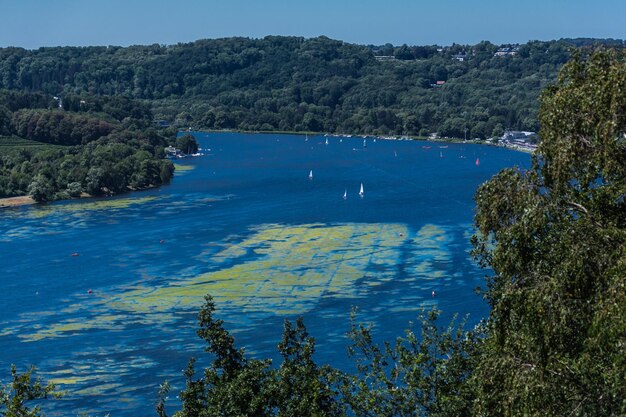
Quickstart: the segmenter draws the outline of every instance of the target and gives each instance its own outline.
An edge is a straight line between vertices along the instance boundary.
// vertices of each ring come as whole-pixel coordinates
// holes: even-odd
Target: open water
[[[173,383],[171,406],[176,406],[175,394],[183,385],[182,371],[191,355],[200,358],[199,365],[208,363],[201,341],[195,336],[197,312],[207,292],[213,295],[221,318],[250,356],[275,358],[284,320],[303,316],[310,334],[317,339],[317,362],[350,369],[346,349],[350,308],[359,307],[358,320],[372,323],[380,340],[398,337],[422,308],[435,306],[443,312],[442,326],[456,313],[470,315],[470,325],[487,315],[488,307],[474,291],[486,274],[475,266],[469,255],[475,188],[504,167],[531,165],[529,155],[500,148],[476,145],[366,139],[333,137],[313,136],[196,133],[205,156],[176,161],[178,168],[171,186],[114,197],[0,210],[0,381],[7,382],[11,363],[23,370],[35,364],[39,374],[68,392],[63,399],[44,403],[47,415],[77,415],[153,416],[159,382],[168,379]],[[362,182],[365,196],[357,195]]]

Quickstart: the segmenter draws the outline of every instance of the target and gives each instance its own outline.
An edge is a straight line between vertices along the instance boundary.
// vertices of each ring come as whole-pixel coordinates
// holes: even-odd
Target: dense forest
[[[369,327],[358,323],[358,313],[351,319],[349,354],[356,365],[354,374],[315,364],[315,341],[309,336],[302,320],[286,321],[278,348],[282,358],[279,364],[246,355],[218,317],[218,307],[208,295],[200,312],[198,336],[205,341],[210,364],[197,373],[194,358],[184,371],[185,384],[175,405],[175,417],[218,416],[455,416],[626,416],[626,186],[626,57],[623,51],[601,51],[588,55],[578,52],[562,69],[556,82],[541,94],[540,118],[542,139],[529,170],[505,169],[477,189],[473,257],[489,273],[483,293],[492,310],[483,324],[469,331],[459,321],[442,328],[434,311],[423,314],[415,327],[394,341],[378,344]],[[0,389],[0,414],[9,416],[40,415],[27,401],[54,395],[54,387],[34,378],[31,370],[21,374],[13,367],[10,381]],[[156,415],[167,416],[169,383],[160,386]]]
[[[63,109],[87,112],[92,104],[85,97],[121,96],[142,101],[154,112],[155,118],[182,127],[253,130],[309,131],[426,136],[430,134],[461,138],[485,138],[502,135],[505,129],[535,131],[539,128],[537,113],[539,92],[555,80],[557,70],[568,60],[572,47],[590,45],[599,41],[586,39],[529,42],[522,45],[495,45],[485,41],[476,45],[428,46],[366,46],[351,44],[323,37],[313,38],[267,36],[263,39],[231,38],[199,41],[174,45],[78,47],[52,47],[29,50],[18,48],[0,48],[0,89],[36,92],[62,98]],[[622,41],[604,40],[604,44],[623,45]]]
[[[159,185],[170,180],[173,173],[173,164],[165,159],[164,149],[169,140],[151,126],[152,120],[151,112],[145,105],[123,97],[90,97],[76,102],[86,108],[81,111],[58,109],[58,98],[41,93],[18,92],[5,90],[0,92],[0,136],[0,161],[0,197],[29,195],[37,201],[46,201],[90,195],[112,194]],[[68,96],[67,102],[72,105],[72,97]]]

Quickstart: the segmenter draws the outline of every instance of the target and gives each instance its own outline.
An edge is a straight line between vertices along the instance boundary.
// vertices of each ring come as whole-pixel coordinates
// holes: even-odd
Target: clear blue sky
[[[474,44],[486,39],[496,44],[556,39],[564,37],[601,37],[626,38],[626,0],[355,0],[182,0],[176,1],[154,0],[0,0],[0,46],[18,46],[31,49],[43,46],[74,45],[94,45],[171,44],[205,38],[240,36],[259,38],[268,35],[295,35],[309,37],[323,35],[349,42],[365,44],[404,43],[411,45],[434,44],[448,45],[453,43]]]

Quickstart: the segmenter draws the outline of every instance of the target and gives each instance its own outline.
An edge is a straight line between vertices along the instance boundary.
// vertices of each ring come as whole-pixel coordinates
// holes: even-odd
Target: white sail
[[[364,190],[362,182],[361,184],[359,194],[362,198],[364,195]]]
[[[343,199],[346,200],[347,198],[347,190],[346,188],[343,195]]]
[[[313,174],[312,169],[309,174],[309,179],[313,179]]]
[[[328,145],[329,144],[328,140],[326,137],[325,144]]]

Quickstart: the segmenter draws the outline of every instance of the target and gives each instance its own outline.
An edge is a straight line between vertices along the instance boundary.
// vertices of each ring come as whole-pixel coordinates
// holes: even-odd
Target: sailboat
[[[363,142],[363,147],[367,147],[367,143],[365,138]]]
[[[325,144],[328,145],[329,143],[329,142],[327,138],[326,137]]]
[[[364,190],[362,182],[361,184],[359,194],[360,197],[362,198],[364,195]]]
[[[347,198],[347,190],[346,188],[343,195],[343,199],[346,200]]]
[[[480,161],[478,157],[475,162],[475,165],[478,166],[480,165]]]
[[[305,142],[308,142],[308,134],[305,134]]]
[[[312,169],[309,174],[308,178],[311,180],[313,179],[313,174]]]

